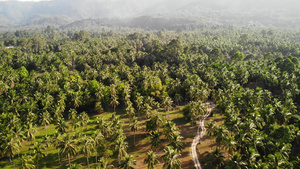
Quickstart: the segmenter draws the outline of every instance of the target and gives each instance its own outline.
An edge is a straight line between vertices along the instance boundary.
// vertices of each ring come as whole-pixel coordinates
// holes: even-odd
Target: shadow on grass
[[[57,169],[57,167],[61,169],[66,168],[67,168],[67,164],[68,165],[65,157],[61,157],[61,164],[59,164],[59,161],[57,153],[48,153],[48,155],[39,161],[39,168],[47,167],[48,168],[52,168],[56,167]]]
[[[183,117],[179,117],[172,120],[172,121],[176,123],[176,125],[182,125],[190,122]]]
[[[12,166],[13,164],[13,163],[8,161],[10,160],[6,157],[1,157],[0,160],[0,168],[3,168],[7,166],[8,164]]]
[[[150,143],[146,143],[141,145],[140,143],[143,139],[147,138],[148,134],[147,136],[147,133],[139,133],[141,134],[136,134],[135,137],[135,141],[136,145],[134,147],[133,143],[134,145],[134,135],[128,136],[126,140],[128,142],[129,148],[130,150],[133,146],[134,149],[138,147],[144,147],[143,145],[149,144]]]

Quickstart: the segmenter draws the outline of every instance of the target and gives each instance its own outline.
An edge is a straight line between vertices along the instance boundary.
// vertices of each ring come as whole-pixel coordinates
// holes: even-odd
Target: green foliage
[[[164,168],[180,168],[179,153],[183,150],[186,138],[182,138],[175,122],[166,121],[162,116],[164,109],[172,117],[174,108],[178,114],[182,113],[188,122],[196,123],[211,107],[205,107],[207,101],[211,101],[218,105],[212,109],[214,113],[220,114],[225,122],[221,126],[211,122],[206,133],[217,143],[218,149],[206,155],[207,159],[205,163],[211,168],[274,168],[279,165],[283,168],[293,168],[297,162],[300,142],[299,93],[300,82],[299,59],[299,44],[295,38],[300,33],[295,30],[262,30],[258,28],[241,29],[233,28],[229,30],[225,29],[205,30],[197,32],[162,32],[134,31],[126,32],[106,30],[99,32],[67,32],[49,27],[45,30],[8,33],[1,33],[0,40],[5,45],[13,44],[13,47],[2,47],[0,51],[0,133],[0,155],[14,162],[16,157],[28,154],[27,147],[31,147],[30,152],[35,152],[34,159],[37,166],[42,166],[50,157],[62,164],[69,163],[68,168],[84,156],[87,160],[81,164],[102,167],[118,162],[125,168],[131,168],[135,161],[128,153],[128,141],[135,140],[136,133],[140,141],[143,134],[137,132],[145,127],[149,134],[149,139],[143,139],[161,154],[161,145],[169,145],[164,150]],[[155,153],[148,152],[149,158],[146,162],[152,166],[156,164]],[[108,118],[103,114],[103,110],[116,112]],[[175,104],[184,106],[181,112]],[[124,128],[125,118],[131,118]],[[92,119],[95,113],[101,118]],[[35,132],[35,126],[38,126],[39,133]],[[231,55],[231,63],[227,56]],[[94,164],[100,160],[102,164]],[[146,126],[140,125],[146,121]],[[182,123],[187,122],[176,119]],[[229,156],[224,158],[224,153]],[[25,161],[27,156],[23,156]],[[246,60],[245,55],[249,56]]]
[[[93,80],[89,82],[88,87],[89,91],[91,94],[95,94],[99,89],[99,82],[98,84],[97,80]]]
[[[243,61],[245,58],[244,54],[241,52],[237,52],[231,56],[231,62],[233,63],[241,61]]]
[[[285,126],[271,125],[270,127],[271,133],[270,133],[274,140],[275,138],[276,142],[283,143],[291,143],[295,138],[295,134],[293,130],[293,127],[289,126]]]

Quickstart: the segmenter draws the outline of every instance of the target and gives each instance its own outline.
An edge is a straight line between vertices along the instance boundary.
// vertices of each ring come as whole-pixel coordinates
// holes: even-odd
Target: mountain
[[[102,26],[114,26],[137,27],[149,29],[162,29],[160,28],[174,29],[192,27],[202,27],[208,25],[234,25],[243,26],[252,25],[268,27],[295,27],[300,28],[300,5],[298,1],[294,0],[287,0],[283,1],[279,0],[207,0],[137,0],[53,0],[51,1],[27,2],[21,1],[0,1],[0,27],[11,27],[16,26],[20,28],[44,27],[50,25],[57,27],[69,28],[82,27],[80,24],[93,27]]]

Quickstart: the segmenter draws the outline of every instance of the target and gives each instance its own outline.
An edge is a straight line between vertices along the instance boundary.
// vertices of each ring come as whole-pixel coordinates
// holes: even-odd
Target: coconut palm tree
[[[244,161],[243,160],[241,156],[242,155],[236,152],[232,155],[230,155],[230,159],[226,161],[226,168],[231,169],[233,168],[238,169],[247,168],[247,163]]]
[[[237,143],[234,139],[234,137],[230,136],[226,138],[225,137],[224,144],[224,149],[228,151],[228,157],[230,154],[231,156],[233,152],[235,152],[237,144]]]
[[[171,121],[166,121],[166,123],[165,123],[163,128],[163,132],[168,140],[170,141],[172,137],[173,134],[178,131],[178,128],[177,128],[175,123]]]
[[[148,119],[151,115],[151,112],[152,108],[148,103],[144,103],[143,110],[143,114],[144,112],[147,116]]]
[[[212,151],[212,137],[214,133],[215,127],[215,121],[210,120],[210,121],[206,127],[207,129],[207,135],[211,137],[210,138],[211,149]]]
[[[69,169],[81,169],[83,167],[79,164],[70,164],[72,165],[67,168]]]
[[[20,150],[21,143],[19,138],[12,134],[12,135],[3,136],[4,143],[1,146],[3,154],[5,154],[9,156],[9,159],[11,163],[12,161],[15,169],[14,156],[14,155],[19,154]]]
[[[94,139],[90,138],[92,137],[87,137],[86,134],[82,139],[82,150],[81,148],[82,154],[83,152],[85,156],[87,161],[88,168],[90,168],[89,161],[89,157],[92,153],[92,150],[95,149],[95,143]]]
[[[107,158],[106,160],[103,156],[99,161],[99,166],[95,168],[100,169],[109,169],[114,168],[114,166],[109,164]]]
[[[171,146],[166,146],[164,150],[164,154],[165,153],[162,157],[162,158],[164,162],[163,168],[170,169],[181,169],[181,161],[178,159],[181,155],[178,151]]]
[[[205,162],[204,164],[211,167],[211,168],[218,169],[216,168],[221,168],[223,166],[224,162],[224,158],[225,158],[222,154],[219,148],[216,148],[213,152],[209,153],[208,154],[206,157]]]
[[[169,97],[164,97],[163,102],[162,103],[165,109],[168,113],[168,120],[169,118],[169,113],[170,109],[172,109],[173,100]]]
[[[136,100],[135,101],[138,112],[138,117],[140,117],[140,111],[142,110],[143,100],[144,99],[143,96],[142,97],[140,93],[137,93],[136,96]]]
[[[135,145],[135,133],[138,129],[138,121],[136,116],[134,116],[133,119],[131,126],[131,130],[134,134],[134,147]]]
[[[52,118],[49,112],[47,110],[42,113],[41,121],[41,125],[44,125],[45,133],[46,137],[47,135],[47,125],[49,125],[51,123],[52,119]]]
[[[160,137],[161,133],[157,130],[155,131],[153,131],[150,133],[151,147],[157,150],[160,145],[161,145],[161,141]]]
[[[77,151],[77,143],[76,145],[77,140],[76,140],[69,134],[64,134],[62,138],[59,142],[58,145],[59,150],[60,148],[60,153],[64,155],[68,158],[69,166],[71,166],[71,157],[72,155],[76,155]]]
[[[35,127],[31,122],[27,122],[27,126],[26,124],[25,129],[26,127],[24,135],[28,142],[30,142],[30,146],[31,145],[31,141],[35,139],[35,135],[37,132],[36,128]]]
[[[21,169],[34,169],[36,168],[33,163],[32,156],[29,156],[25,154],[26,155],[22,155],[21,160]]]
[[[127,141],[126,143],[123,137],[118,137],[118,138],[115,143],[115,151],[117,151],[118,157],[118,161],[120,166],[121,160],[121,159],[127,155],[127,152],[126,151],[128,146],[127,145]]]
[[[45,150],[45,149],[44,145],[38,142],[35,142],[33,146],[29,148],[31,149],[29,150],[32,150],[35,156],[36,162],[36,167],[39,168],[39,164],[38,163],[40,159],[41,158],[45,157],[45,153],[44,155],[43,150]]]
[[[74,109],[70,109],[69,111],[68,118],[70,121],[72,126],[72,130],[73,132],[76,127],[77,125],[78,116],[77,115],[77,111]]]
[[[224,141],[228,135],[228,131],[224,125],[223,125],[219,127],[214,130],[214,137],[216,137],[216,142],[218,143],[219,149],[220,147],[220,146]]]
[[[120,104],[118,100],[118,96],[116,95],[114,95],[111,99],[111,105],[113,105],[114,111],[115,113],[115,110],[116,106]]]
[[[53,144],[56,148],[57,149],[58,161],[59,159],[59,164],[61,164],[60,153],[60,149],[59,149],[61,138],[62,140],[62,135],[58,133],[55,133],[53,136]]]
[[[42,139],[42,141],[45,146],[46,152],[46,157],[48,154],[48,148],[49,148],[52,141],[50,136],[43,136]]]
[[[56,131],[60,134],[65,134],[67,129],[68,129],[68,126],[64,119],[65,118],[61,118],[57,121],[56,128],[55,126]]]
[[[79,118],[79,122],[83,128],[84,126],[86,129],[89,122],[90,119],[87,113],[86,112],[82,112],[81,114],[80,112]]]
[[[169,146],[171,146],[179,152],[181,152],[183,149],[184,148],[182,139],[184,138],[179,134],[181,133],[177,132],[174,132],[171,137],[171,140]]]
[[[273,155],[274,154],[269,154],[267,159],[268,163],[268,167],[271,168],[277,169],[284,168],[290,168],[291,166],[291,164],[289,164],[288,160],[287,160],[281,157],[283,156],[278,152],[277,152]]]
[[[95,149],[95,155],[96,153],[95,157],[96,165],[98,161],[97,157],[98,159],[98,149],[100,145],[101,145],[104,140],[104,137],[101,131],[100,130],[96,130],[93,134],[93,137],[95,142],[95,146],[94,151]]]
[[[146,128],[147,131],[153,131],[158,130],[161,125],[163,122],[163,120],[161,116],[156,112],[154,114],[150,119],[150,120],[147,121]]]
[[[134,160],[132,155],[126,155],[124,159],[124,161],[123,159],[120,165],[119,164],[120,168],[127,169],[133,169],[135,168],[131,166],[134,165],[136,165],[136,160]]]
[[[82,105],[82,92],[80,91],[76,92],[72,92],[72,96],[73,104],[74,108],[77,108]]]
[[[127,106],[125,110],[127,115],[131,118],[132,117],[135,115],[135,110],[133,106],[132,107],[132,103],[133,102],[129,101],[125,103],[127,104]]]
[[[145,160],[144,161],[145,164],[148,164],[147,168],[150,169],[154,169],[154,166],[159,163],[158,156],[156,153],[151,150],[150,150],[147,152],[147,156]]]

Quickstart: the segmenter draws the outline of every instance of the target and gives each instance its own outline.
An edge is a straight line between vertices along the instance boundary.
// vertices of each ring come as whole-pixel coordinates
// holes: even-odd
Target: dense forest
[[[226,168],[230,169],[249,168],[300,168],[300,117],[299,110],[300,62],[300,30],[290,30],[253,28],[205,29],[191,32],[149,31],[125,28],[113,29],[104,28],[99,31],[63,31],[49,26],[43,30],[20,30],[12,32],[1,32],[0,38],[0,168],[153,168],[160,167],[174,169],[194,167],[189,155],[190,139],[196,134],[198,119],[202,117],[207,110],[206,103],[212,103],[216,105],[212,112],[210,119],[206,124],[208,138],[211,142],[211,148],[205,153],[201,152],[201,165],[205,168]],[[146,149],[144,153],[139,152],[141,148]],[[189,127],[183,131],[183,126]]]

